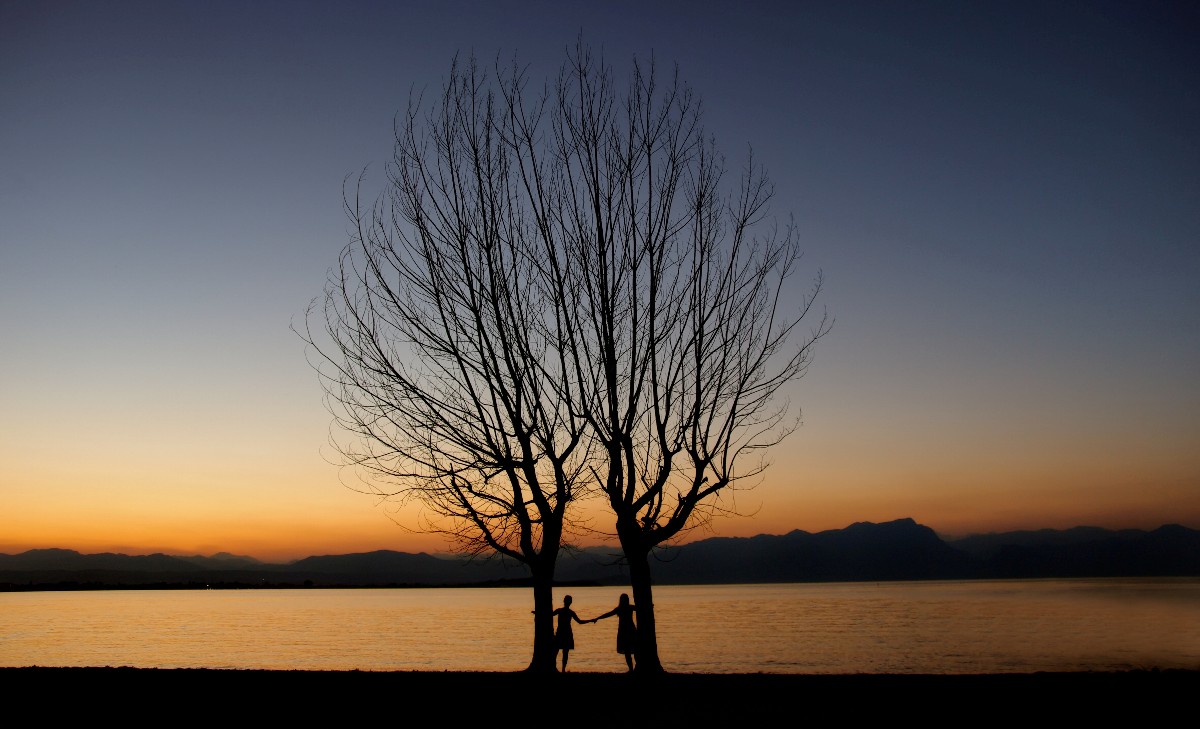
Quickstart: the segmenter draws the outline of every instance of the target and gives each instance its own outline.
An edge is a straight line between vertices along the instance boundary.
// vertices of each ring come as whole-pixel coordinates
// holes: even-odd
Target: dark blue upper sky
[[[838,321],[794,395],[806,418],[753,503],[761,516],[729,528],[746,532],[825,528],[909,516],[945,531],[1099,523],[1114,526],[1200,521],[1200,7],[1185,2],[2,2],[0,6],[0,458],[0,510],[31,526],[9,542],[32,545],[66,502],[78,505],[80,522],[125,523],[142,514],[198,513],[195,533],[267,529],[254,520],[265,502],[366,512],[373,507],[338,489],[336,473],[318,456],[327,423],[317,383],[290,325],[315,295],[345,240],[341,182],[365,167],[377,187],[391,150],[391,124],[413,88],[437,88],[455,53],[521,59],[536,78],[550,77],[579,33],[623,72],[634,55],[672,64],[703,98],[708,127],[736,169],[750,147],[776,183],[775,214],[796,216],[810,272],[821,268],[828,279],[824,302]]]

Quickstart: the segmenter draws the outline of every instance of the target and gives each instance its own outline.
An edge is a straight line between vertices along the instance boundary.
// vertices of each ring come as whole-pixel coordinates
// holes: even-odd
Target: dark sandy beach
[[[538,676],[517,672],[391,672],[27,667],[0,669],[0,686],[4,687],[6,712],[35,708],[59,719],[112,717],[126,714],[206,721],[292,721],[380,719],[403,726],[415,720],[445,726],[540,726],[579,727],[744,725],[745,721],[842,722],[858,725],[864,721],[969,725],[1008,722],[1035,723],[1130,719],[1142,725],[1163,724],[1194,713],[1195,700],[1200,696],[1200,671],[1153,671],[971,675],[896,675],[668,674],[650,677],[621,674],[572,673]]]

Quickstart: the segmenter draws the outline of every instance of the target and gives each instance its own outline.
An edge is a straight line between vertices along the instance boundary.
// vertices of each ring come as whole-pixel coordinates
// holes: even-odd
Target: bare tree
[[[555,326],[559,292],[545,287],[537,260],[538,228],[530,216],[528,190],[522,185],[512,137],[516,114],[505,102],[519,98],[524,79],[519,73],[499,80],[504,94],[491,87],[473,60],[466,68],[455,63],[432,110],[422,112],[420,96],[411,98],[407,114],[398,120],[386,194],[365,207],[361,199],[362,180],[344,199],[353,234],[327,284],[323,301],[312,304],[303,336],[314,352],[335,421],[334,443],[345,464],[357,468],[367,491],[402,500],[416,499],[427,509],[424,529],[447,534],[460,550],[473,554],[500,554],[526,565],[532,578],[535,610],[533,656],[528,670],[555,671],[552,579],[565,534],[566,514],[587,460],[586,422],[570,407],[577,394],[565,368]],[[314,336],[313,319],[321,319],[323,337]]]
[[[387,196],[365,210],[353,194],[346,205],[355,233],[311,318],[322,318],[327,345],[305,336],[319,354],[330,405],[345,436],[337,444],[347,463],[361,468],[379,493],[418,499],[437,517],[426,528],[448,532],[466,551],[500,553],[528,566],[534,581],[534,670],[554,670],[552,583],[555,562],[569,532],[585,526],[567,507],[590,494],[607,503],[628,568],[639,626],[638,671],[660,671],[649,559],[658,547],[732,508],[723,495],[753,484],[767,466],[762,454],[796,427],[779,392],[806,371],[814,343],[829,330],[824,314],[793,343],[821,288],[820,276],[794,300],[787,288],[800,257],[794,228],[778,229],[766,217],[772,186],[750,160],[730,191],[723,160],[703,129],[699,102],[675,72],[665,81],[635,60],[628,82],[619,89],[611,69],[581,42],[571,50],[555,82],[531,92],[519,66],[484,75],[474,61],[453,67],[433,111],[422,116],[419,95],[398,127]]]
[[[731,508],[723,494],[754,484],[767,465],[763,455],[797,427],[779,391],[806,372],[815,342],[829,331],[830,319],[812,308],[823,283],[820,274],[797,297],[788,287],[800,257],[794,227],[778,228],[765,218],[773,188],[751,159],[729,191],[722,157],[702,129],[700,104],[675,73],[663,84],[653,65],[634,64],[629,82],[618,90],[610,68],[578,45],[557,80],[552,128],[559,163],[551,238],[560,242],[561,268],[572,272],[562,289],[576,294],[564,316],[571,361],[582,397],[574,407],[585,416],[602,461],[593,471],[615,519],[615,528],[629,571],[638,622],[637,671],[660,672],[650,561],[655,548]],[[806,318],[812,323],[796,341],[797,329]]]

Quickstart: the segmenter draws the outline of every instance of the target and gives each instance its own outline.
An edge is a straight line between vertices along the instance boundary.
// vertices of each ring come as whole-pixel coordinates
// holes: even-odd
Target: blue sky
[[[344,488],[322,455],[328,423],[317,381],[292,330],[346,241],[341,182],[365,168],[376,186],[391,152],[391,124],[413,89],[437,88],[455,53],[521,59],[535,78],[551,77],[579,32],[622,72],[635,54],[678,69],[704,100],[707,126],[735,167],[751,147],[777,185],[773,214],[796,216],[809,274],[820,268],[828,280],[823,302],[837,321],[793,395],[805,425],[782,446],[766,482],[739,503],[755,516],[715,524],[721,535],[821,529],[909,516],[946,534],[1039,527],[1200,525],[1200,10],[1194,3],[854,2],[18,2],[0,1],[0,400],[0,508],[7,524],[0,552],[44,546],[135,551],[240,551],[272,556],[377,548],[437,548],[435,541],[397,529],[381,506]]]

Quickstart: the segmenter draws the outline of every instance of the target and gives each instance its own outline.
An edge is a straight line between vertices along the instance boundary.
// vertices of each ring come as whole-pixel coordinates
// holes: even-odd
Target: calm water
[[[1200,578],[687,586],[657,587],[660,656],[669,671],[717,673],[964,673],[1179,668],[1200,669]],[[532,593],[526,589],[459,589],[32,592],[0,594],[0,666],[117,666],[351,670],[455,670],[510,671],[525,668],[530,655]],[[615,619],[591,625],[577,626],[571,670],[620,673],[626,666],[615,650]],[[585,619],[614,607],[620,588],[570,588],[576,611]]]

